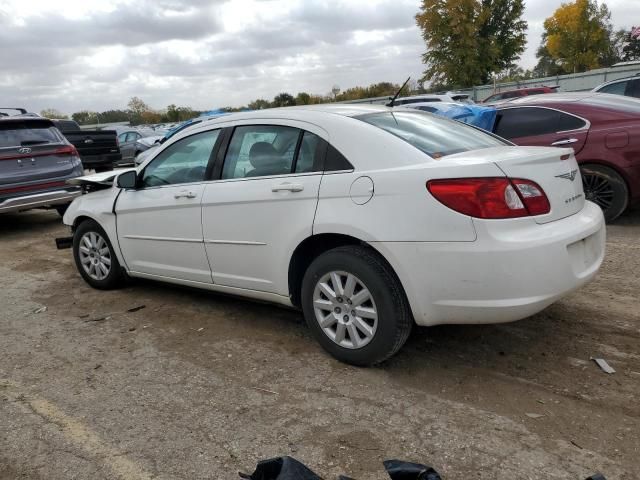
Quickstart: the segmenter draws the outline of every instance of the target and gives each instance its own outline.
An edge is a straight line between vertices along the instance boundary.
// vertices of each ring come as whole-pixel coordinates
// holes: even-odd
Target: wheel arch
[[[292,304],[297,307],[301,307],[301,298],[302,280],[307,269],[314,259],[325,252],[338,247],[350,245],[358,245],[366,247],[376,252],[385,263],[398,280],[401,289],[408,300],[408,297],[404,285],[398,273],[391,263],[381,251],[372,244],[350,235],[338,233],[320,233],[306,238],[297,246],[292,255],[290,260],[288,272],[288,281],[289,293]]]

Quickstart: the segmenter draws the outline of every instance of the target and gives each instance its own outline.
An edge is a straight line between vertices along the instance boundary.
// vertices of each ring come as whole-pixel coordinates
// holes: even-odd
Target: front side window
[[[508,144],[488,134],[459,122],[442,118],[426,113],[418,111],[413,112],[388,112],[369,114],[354,117],[390,133],[404,140],[433,158],[439,158],[444,156],[462,152],[507,145]]]
[[[286,126],[268,125],[236,126],[224,161],[222,179],[228,179],[290,174],[292,170],[298,141],[301,131],[296,128]]]
[[[171,145],[159,154],[144,170],[142,180],[142,187],[151,187],[204,181],[207,167],[220,131],[221,130],[212,130],[189,136]]]
[[[123,133],[118,136],[118,139],[120,143],[125,143],[126,141],[127,133]]]

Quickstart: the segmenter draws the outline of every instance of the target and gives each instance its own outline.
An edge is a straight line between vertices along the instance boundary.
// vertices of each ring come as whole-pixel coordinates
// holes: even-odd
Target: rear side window
[[[56,128],[49,122],[16,122],[12,121],[4,122],[0,122],[0,148],[53,144],[60,144],[62,140]]]
[[[508,145],[502,141],[479,130],[461,123],[418,111],[410,112],[386,112],[363,115],[356,118],[388,132],[402,139],[435,159],[461,152]]]
[[[511,108],[498,111],[494,132],[501,137],[508,139],[551,134],[562,131],[579,129],[585,126],[584,121],[571,115],[565,114],[556,110],[544,108],[526,107],[528,108]]]
[[[599,93],[605,93],[621,95],[625,95],[625,90],[628,82],[618,82],[608,85],[607,85],[598,90]]]

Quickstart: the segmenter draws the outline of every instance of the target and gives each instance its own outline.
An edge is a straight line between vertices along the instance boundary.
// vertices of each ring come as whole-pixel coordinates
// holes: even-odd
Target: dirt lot
[[[640,277],[640,211],[634,211],[609,228],[608,253],[598,280],[533,318],[503,326],[445,326],[415,330],[402,353],[379,368],[363,370],[343,365],[325,355],[311,338],[299,313],[218,295],[141,282],[116,292],[98,292],[85,285],[75,270],[70,251],[55,251],[53,239],[66,232],[54,212],[35,212],[0,217],[0,479],[74,479],[129,478],[236,479],[238,470],[251,471],[259,459],[288,454],[300,459],[328,480],[343,472],[358,479],[383,479],[381,460],[395,457],[433,465],[447,480],[476,479],[582,479],[598,470],[611,479],[640,479]],[[605,357],[617,372],[608,376],[589,360],[591,356]]]

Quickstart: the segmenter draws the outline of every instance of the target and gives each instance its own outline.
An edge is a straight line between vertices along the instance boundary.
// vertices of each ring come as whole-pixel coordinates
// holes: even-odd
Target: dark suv
[[[69,143],[50,120],[33,116],[15,115],[0,117],[0,213],[16,212],[36,208],[55,208],[61,215],[75,197],[81,194],[79,187],[74,187],[66,184],[66,180],[84,175],[80,158],[74,146]]]

